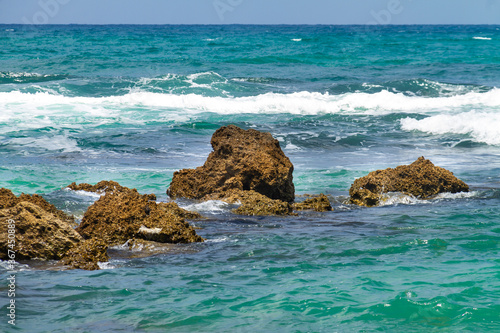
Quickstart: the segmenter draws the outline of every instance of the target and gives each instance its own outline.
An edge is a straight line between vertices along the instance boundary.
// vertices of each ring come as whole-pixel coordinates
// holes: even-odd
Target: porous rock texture
[[[29,202],[34,204],[38,206],[47,212],[52,213],[61,220],[68,223],[73,224],[75,221],[73,216],[69,215],[58,209],[53,205],[48,202],[41,196],[37,194],[28,195],[23,193],[18,197],[13,194],[11,190],[4,188],[0,188],[0,209],[10,208],[16,205],[21,202]]]
[[[9,248],[8,235],[8,228],[9,220],[14,221],[15,229],[15,242],[13,248],[15,251],[15,259],[59,259],[63,257],[67,251],[77,245],[83,238],[66,222],[61,220],[59,217],[37,205],[26,201],[21,201],[14,206],[0,210],[0,223],[2,232],[0,234],[0,259],[6,260]]]
[[[293,209],[298,211],[311,210],[315,211],[320,212],[332,211],[333,209],[329,200],[327,196],[322,193],[320,195],[309,198],[301,202],[297,202],[293,204]]]
[[[261,132],[253,129],[245,130],[233,125],[220,127],[212,136],[211,143],[213,150],[209,155],[204,165],[195,169],[185,169],[175,172],[167,193],[174,198],[181,197],[206,200],[209,195],[226,192],[233,189],[247,191],[252,190],[269,198],[289,202],[294,201],[293,165],[280,148],[278,140],[274,139],[270,133]]]
[[[74,247],[69,250],[61,260],[62,264],[67,266],[72,269],[96,270],[101,269],[97,263],[110,261],[107,252],[108,246],[102,239],[89,239],[80,242]]]
[[[366,176],[355,180],[350,189],[350,203],[362,206],[375,206],[379,204],[383,194],[390,192],[399,192],[422,199],[430,198],[440,193],[447,192],[454,193],[470,191],[468,185],[453,175],[453,173],[443,168],[436,166],[430,161],[420,156],[416,161],[409,165],[405,165],[371,172]]]
[[[222,193],[218,193],[208,196],[207,199],[214,200],[220,200],[232,204],[240,204],[240,206],[232,211],[236,214],[252,216],[279,215],[296,215],[293,212],[291,203],[275,199],[271,199],[266,196],[251,190],[245,191],[237,189],[232,189]]]
[[[120,191],[107,193],[89,207],[76,230],[86,239],[94,238],[103,240],[111,246],[125,243],[128,239],[137,238],[151,240],[164,243],[180,243],[200,242],[204,239],[197,235],[194,229],[184,219],[200,217],[197,213],[188,212],[180,208],[174,203],[156,203],[156,196],[152,194],[146,195],[141,195],[134,189],[124,188]]]
[[[98,184],[93,185],[86,183],[77,184],[74,182],[66,187],[72,190],[77,191],[81,190],[89,192],[94,192],[99,194],[110,193],[116,193],[120,192],[129,191],[130,189],[121,185],[117,182],[103,180],[97,183]]]

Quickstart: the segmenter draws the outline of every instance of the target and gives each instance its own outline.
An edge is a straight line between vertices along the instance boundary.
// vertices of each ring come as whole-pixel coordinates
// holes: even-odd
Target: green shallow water
[[[316,26],[35,26],[0,26],[0,185],[17,193],[39,193],[56,206],[80,218],[97,196],[62,189],[73,181],[94,183],[107,178],[145,193],[155,193],[160,201],[168,200],[165,192],[176,170],[201,166],[210,152],[210,137],[216,129],[229,123],[272,133],[294,165],[294,181],[297,195],[327,193],[335,210],[327,213],[301,213],[296,217],[244,217],[231,214],[231,207],[221,203],[177,200],[182,207],[200,212],[206,219],[192,222],[207,241],[199,244],[175,245],[168,252],[147,257],[118,248],[109,249],[111,260],[98,271],[58,271],[54,262],[21,262],[16,271],[16,328],[6,324],[7,284],[0,284],[1,331],[48,332],[500,332],[500,115],[500,57],[500,26],[406,26],[402,27]],[[471,186],[469,194],[443,195],[428,201],[392,195],[381,208],[360,208],[345,204],[351,182],[371,171],[413,162],[421,155],[452,172]],[[9,277],[5,262],[0,262],[0,279]]]

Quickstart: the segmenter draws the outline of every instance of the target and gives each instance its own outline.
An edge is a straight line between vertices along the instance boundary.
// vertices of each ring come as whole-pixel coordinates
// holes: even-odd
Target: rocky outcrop
[[[233,125],[219,128],[212,136],[211,143],[213,149],[203,166],[193,169],[185,169],[175,172],[167,193],[172,197],[182,197],[194,199],[205,199],[212,194],[223,193],[233,189],[247,191],[252,190],[269,198],[289,202],[294,201],[293,165],[280,148],[279,142],[269,133],[260,132],[252,129],[244,130]]]
[[[97,239],[87,239],[89,240],[82,241],[74,247],[69,250],[61,260],[61,263],[71,269],[97,270],[100,269],[98,263],[101,262],[107,262],[109,259],[107,252],[108,245],[103,240]]]
[[[370,173],[366,176],[355,180],[350,189],[350,203],[362,206],[375,206],[379,204],[382,194],[390,192],[399,192],[417,197],[423,199],[429,198],[443,192],[457,193],[460,192],[468,192],[469,188],[467,184],[455,177],[452,172],[440,167],[435,166],[432,162],[420,156],[416,161],[409,165],[399,166],[393,169],[378,170]]]
[[[72,248],[80,242],[83,238],[66,222],[61,220],[57,216],[37,205],[26,201],[22,201],[11,207],[0,210],[0,223],[2,232],[0,234],[0,259],[7,260],[8,238],[7,228],[9,219],[15,222],[15,241],[16,260],[23,259],[60,259]]]
[[[204,239],[197,235],[194,229],[185,221],[185,217],[193,218],[199,215],[181,209],[174,203],[155,203],[156,195],[141,195],[136,190],[124,189],[120,192],[107,193],[88,208],[80,224],[76,230],[86,239],[101,239],[110,245],[122,244],[131,238],[137,238],[169,243],[181,243],[200,242]]]
[[[293,205],[293,209],[298,211],[311,210],[321,212],[332,211],[333,209],[327,196],[322,193],[318,196],[316,196],[305,200],[301,202],[294,203]]]
[[[36,194],[28,195],[23,193],[17,198],[10,189],[0,188],[0,209],[10,208],[15,206],[21,202],[29,202],[34,204],[38,206],[45,211],[51,213],[61,220],[68,223],[73,224],[75,221],[73,216],[69,215],[58,209],[53,205],[48,202],[41,196]]]
[[[113,181],[107,181],[103,180],[94,185],[86,183],[77,184],[74,182],[66,187],[72,190],[77,191],[81,190],[89,192],[94,192],[99,194],[110,193],[116,193],[120,192],[129,191],[130,189],[126,187],[122,186],[117,182]]]

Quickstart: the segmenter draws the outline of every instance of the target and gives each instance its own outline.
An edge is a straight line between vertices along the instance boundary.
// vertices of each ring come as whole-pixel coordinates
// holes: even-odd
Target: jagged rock
[[[203,166],[193,169],[185,169],[175,172],[167,193],[172,197],[182,197],[196,199],[202,199],[213,193],[223,193],[231,189],[246,190],[252,190],[270,198],[290,202],[294,201],[293,165],[280,148],[279,142],[269,133],[260,132],[254,129],[244,130],[233,125],[218,129],[212,136],[211,143],[213,149]]]
[[[16,205],[21,202],[30,202],[38,206],[42,209],[48,212],[53,214],[61,220],[68,223],[73,224],[75,223],[74,217],[63,212],[64,211],[59,210],[53,205],[48,202],[41,196],[36,194],[28,195],[23,193],[18,198],[13,194],[11,190],[4,188],[0,188],[0,209],[10,208]]]
[[[120,185],[118,182],[112,181],[107,181],[103,180],[94,185],[86,183],[77,184],[74,182],[66,187],[70,189],[76,191],[81,190],[89,192],[94,192],[99,194],[110,193],[115,193],[127,191],[130,191],[131,189]]]
[[[98,262],[105,262],[109,261],[107,250],[108,246],[102,239],[89,239],[88,240],[82,241],[74,247],[69,250],[61,260],[61,263],[71,269],[98,270],[99,268]]]
[[[11,207],[0,210],[0,223],[2,232],[0,234],[0,259],[6,260],[8,251],[8,236],[7,229],[9,219],[15,220],[15,241],[16,260],[23,259],[59,259],[65,255],[67,251],[79,243],[83,239],[67,222],[63,221],[53,214],[30,202],[22,201]]]
[[[198,216],[182,210],[174,203],[155,203],[156,195],[141,195],[135,189],[121,192],[107,193],[88,208],[77,230],[84,238],[99,238],[104,240],[110,245],[116,245],[121,244],[134,237],[170,243],[181,243],[200,242],[204,239],[197,235],[194,229],[184,220],[184,216]]]
[[[301,202],[295,203],[293,205],[293,209],[299,211],[308,210],[312,210],[320,212],[332,211],[333,209],[327,196],[322,193],[319,196],[313,197],[305,200]]]
[[[13,194],[11,190],[4,188],[0,188],[0,209],[10,208],[15,206],[16,205],[20,202],[18,198]]]
[[[454,176],[453,173],[443,168],[435,166],[432,162],[420,156],[416,161],[409,165],[399,166],[393,169],[378,170],[370,173],[366,176],[355,180],[349,191],[350,197],[350,203],[356,204],[362,206],[375,206],[379,204],[382,194],[390,192],[399,192],[417,197],[423,199],[429,198],[443,192],[449,192],[453,193],[470,191],[468,185]]]
[[[274,200],[252,190],[246,191],[236,189],[232,189],[223,193],[214,194],[208,197],[209,200],[220,200],[232,204],[236,203],[241,204],[238,208],[234,209],[233,212],[240,215],[247,215],[251,216],[256,215],[295,215],[292,210],[292,206],[289,202],[285,202],[280,200]]]

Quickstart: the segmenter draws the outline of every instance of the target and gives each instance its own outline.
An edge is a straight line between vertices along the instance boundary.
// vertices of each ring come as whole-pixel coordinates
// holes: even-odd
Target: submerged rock
[[[308,210],[312,210],[320,212],[332,211],[333,209],[327,196],[322,193],[319,196],[313,197],[305,200],[301,202],[295,203],[293,205],[293,209],[299,211]]]
[[[110,260],[107,253],[108,245],[103,240],[97,239],[89,239],[81,242],[69,250],[61,260],[61,263],[71,269],[97,270],[100,269],[98,262],[106,262]]]
[[[203,238],[197,235],[194,229],[185,221],[184,217],[199,217],[199,215],[183,210],[174,203],[155,203],[156,195],[141,195],[135,190],[126,189],[120,192],[107,193],[88,208],[77,230],[85,239],[96,238],[105,240],[110,245],[122,244],[133,237],[149,240],[172,243],[179,243],[202,242]]]
[[[15,241],[16,260],[21,259],[60,259],[72,248],[80,242],[82,238],[68,223],[62,220],[52,213],[35,204],[26,201],[22,201],[11,207],[0,210],[0,223],[2,227],[2,233],[0,233],[0,259],[6,260],[8,251],[8,221],[12,219],[15,223]]]
[[[212,195],[208,198],[211,200],[219,200],[233,204],[241,204],[238,208],[234,209],[233,212],[240,215],[256,216],[273,215],[294,215],[291,203],[278,200],[274,200],[252,190],[246,191],[237,189],[233,189],[221,194],[221,193]]]
[[[420,156],[416,161],[409,165],[399,166],[393,169],[378,170],[370,173],[366,176],[355,180],[350,189],[350,203],[362,206],[374,206],[378,205],[384,193],[393,192],[399,192],[417,197],[421,199],[429,198],[443,192],[457,193],[470,191],[468,185],[453,175],[453,173],[443,168],[435,166],[432,162]]]
[[[212,136],[211,143],[213,149],[203,166],[193,169],[185,169],[175,172],[167,193],[172,197],[182,197],[194,199],[205,199],[212,194],[223,193],[233,189],[247,191],[252,190],[271,199],[277,199],[287,202],[294,201],[293,165],[283,152],[278,141],[269,133],[260,132],[253,129],[245,130],[233,125],[218,129]]]

